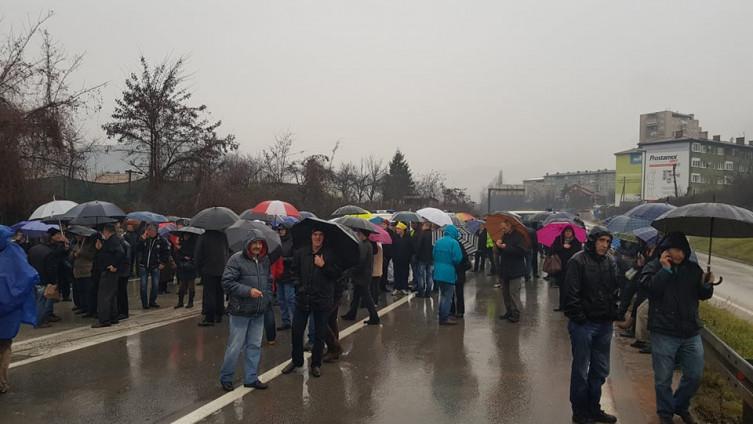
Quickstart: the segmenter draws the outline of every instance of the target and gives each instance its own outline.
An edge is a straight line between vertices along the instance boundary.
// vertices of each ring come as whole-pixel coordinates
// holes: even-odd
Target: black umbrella
[[[89,237],[97,234],[97,231],[89,227],[78,225],[72,225],[67,228],[66,231],[72,234],[81,236],[85,237]]]
[[[314,213],[307,211],[299,211],[300,219],[303,219],[311,217],[315,218],[317,217]]]
[[[339,208],[334,211],[331,215],[333,217],[337,217],[349,215],[354,215],[369,214],[369,211],[357,206],[353,205],[347,205]]]
[[[118,221],[126,216],[125,212],[113,203],[96,200],[80,204],[62,215],[49,219],[54,222],[68,222],[74,225],[95,225],[114,222]]]
[[[261,232],[267,245],[268,254],[272,263],[281,256],[281,241],[278,233],[263,223],[259,222],[240,219],[225,230],[225,232],[230,250],[235,252],[240,251],[244,248],[245,243],[253,236],[255,231]]]
[[[543,222],[544,226],[550,223],[555,222],[559,222],[570,221],[583,228],[586,228],[585,224],[581,218],[571,213],[565,212],[557,212],[549,215]]]
[[[540,212],[533,215],[529,218],[529,222],[543,224],[543,223],[549,216],[553,215],[553,212],[545,211],[544,212]]]
[[[698,203],[687,205],[668,211],[655,220],[651,225],[662,233],[679,232],[692,236],[709,237],[709,243],[707,271],[710,271],[713,237],[726,238],[748,238],[753,237],[753,212],[747,209],[722,203]],[[722,283],[721,278],[717,284]]]
[[[222,231],[234,224],[239,218],[237,214],[228,208],[222,207],[211,207],[198,212],[191,220],[192,226],[208,230],[215,230]]]
[[[402,212],[397,212],[389,219],[393,222],[401,222],[405,223],[422,222],[424,221],[417,213],[409,211],[400,211]]]
[[[191,234],[200,235],[205,233],[205,230],[201,228],[190,226],[186,226],[184,227],[178,228],[169,232],[174,233],[186,233]]]
[[[318,218],[307,218],[293,226],[291,230],[295,247],[302,247],[311,244],[311,233],[315,230],[319,230],[325,233],[325,245],[332,249],[339,263],[343,269],[350,268],[358,264],[359,258],[359,241],[351,230],[344,226],[335,222],[326,221]]]
[[[369,233],[374,233],[378,232],[374,228],[374,224],[364,219],[350,216],[346,216],[342,217],[336,218],[331,221],[338,223],[355,230],[361,230],[365,231]]]
[[[248,220],[251,221],[255,220],[262,221],[266,223],[270,223],[275,222],[276,216],[263,213],[255,212],[253,210],[249,209],[240,214],[240,219]]]

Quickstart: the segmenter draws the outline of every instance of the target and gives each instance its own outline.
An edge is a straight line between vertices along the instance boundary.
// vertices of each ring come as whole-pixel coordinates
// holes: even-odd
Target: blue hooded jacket
[[[433,258],[434,262],[433,273],[433,281],[455,284],[457,279],[456,269],[456,265],[460,263],[462,259],[462,252],[458,241],[459,233],[457,229],[454,225],[449,225],[444,228],[444,235],[435,244],[433,250]]]
[[[28,263],[24,250],[9,239],[13,233],[10,228],[0,225],[0,339],[12,339],[17,335],[21,322],[33,325],[37,323],[35,286],[39,281],[39,276],[35,269]]]

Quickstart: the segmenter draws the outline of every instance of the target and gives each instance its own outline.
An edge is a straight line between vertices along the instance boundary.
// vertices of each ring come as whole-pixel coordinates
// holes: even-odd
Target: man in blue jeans
[[[277,281],[277,294],[280,307],[280,313],[282,324],[277,330],[284,331],[292,328],[292,323],[293,313],[295,309],[295,282],[292,271],[293,247],[293,241],[289,231],[290,226],[287,222],[283,222],[277,227],[281,242],[283,268],[282,273]]]
[[[699,332],[700,328],[698,309],[699,301],[713,297],[713,274],[704,273],[700,266],[692,260],[690,246],[684,234],[678,233],[669,233],[659,245],[660,257],[646,265],[641,276],[641,284],[649,292],[649,309],[648,326],[650,333],[655,384],[657,411],[661,424],[672,423],[674,415],[680,416],[684,423],[691,424],[696,422],[689,412],[690,403],[700,384],[704,367],[704,351]],[[682,371],[682,377],[676,392],[672,392],[672,377],[677,363]]]
[[[229,297],[227,309],[229,316],[229,336],[220,377],[221,387],[226,391],[234,390],[233,379],[239,355],[244,352],[244,387],[262,390],[268,388],[267,384],[260,381],[257,374],[261,353],[261,346],[264,327],[265,313],[271,308],[272,290],[272,281],[270,269],[270,261],[266,251],[266,243],[261,232],[253,229],[251,238],[246,241],[244,249],[229,258],[222,277],[222,287]]]
[[[459,234],[457,228],[453,225],[449,225],[444,228],[444,235],[435,244],[433,249],[434,267],[433,275],[434,281],[438,283],[440,292],[439,305],[439,325],[454,325],[458,323],[449,317],[457,278],[456,267],[462,260],[462,252],[458,240]]]
[[[613,321],[620,319],[618,310],[619,290],[617,275],[617,268],[613,259],[607,255],[612,241],[612,236],[606,228],[596,226],[590,232],[584,250],[575,254],[569,262],[566,275],[567,287],[565,306],[565,315],[569,318],[568,329],[571,338],[572,356],[572,363],[570,389],[570,399],[573,413],[572,420],[578,424],[603,423],[615,423],[617,418],[601,410],[600,402],[602,387],[609,373],[610,365],[609,360]]]
[[[161,237],[159,237],[156,225],[149,224],[142,235],[136,248],[138,257],[140,280],[140,295],[143,309],[156,308],[161,307],[156,302],[159,288],[160,272],[169,260],[170,248],[167,241]],[[152,286],[148,295],[147,292],[149,277],[151,277]]]

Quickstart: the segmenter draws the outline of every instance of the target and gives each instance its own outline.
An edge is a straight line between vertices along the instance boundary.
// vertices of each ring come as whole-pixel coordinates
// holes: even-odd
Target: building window
[[[694,183],[701,183],[701,175],[696,173],[692,173],[691,176],[691,182]]]
[[[696,157],[693,157],[691,160],[691,167],[697,168],[701,168],[701,159]]]
[[[691,149],[693,152],[702,153],[702,146],[699,144],[701,143],[692,143]]]
[[[744,173],[746,172],[746,168],[745,165],[739,165],[738,170],[740,173]]]
[[[724,170],[724,163],[720,162],[716,162],[714,168],[717,170]]]
[[[726,176],[724,176],[724,184],[727,185],[731,185],[733,182],[733,177],[728,175]]]
[[[724,185],[725,183],[725,179],[722,177],[718,177],[716,180],[716,184],[719,185]]]
[[[717,155],[722,156],[724,156],[725,152],[725,149],[722,147],[718,147],[717,150]]]
[[[726,171],[734,171],[734,163],[731,161],[725,161],[724,166]]]

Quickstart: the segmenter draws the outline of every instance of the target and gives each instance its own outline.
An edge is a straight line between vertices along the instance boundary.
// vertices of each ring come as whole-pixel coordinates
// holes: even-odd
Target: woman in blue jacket
[[[458,241],[457,241],[459,233],[456,227],[452,225],[449,225],[444,228],[444,235],[435,244],[433,250],[433,258],[434,262],[433,273],[433,279],[439,286],[440,291],[439,314],[439,325],[455,325],[457,322],[449,318],[455,285],[457,280],[456,267],[462,260],[462,252]]]

